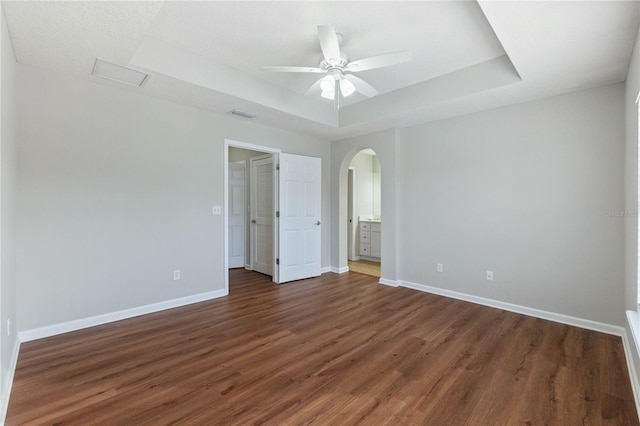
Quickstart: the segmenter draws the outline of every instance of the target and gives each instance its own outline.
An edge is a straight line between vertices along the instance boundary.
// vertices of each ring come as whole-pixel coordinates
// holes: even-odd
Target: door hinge
[[[276,218],[279,218],[280,216],[280,212],[278,211],[276,211]]]
[[[276,265],[279,265],[279,258],[277,258],[276,261]]]
[[[279,171],[280,169],[280,164],[276,164],[276,170]]]

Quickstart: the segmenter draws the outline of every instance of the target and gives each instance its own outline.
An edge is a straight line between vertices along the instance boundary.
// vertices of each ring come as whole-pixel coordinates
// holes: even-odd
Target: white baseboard
[[[20,341],[16,340],[12,353],[9,368],[7,374],[7,376],[4,380],[2,392],[2,399],[0,403],[0,425],[4,425],[8,408],[9,401],[17,363],[19,352],[20,345]]]
[[[244,268],[247,270],[251,270],[250,271],[252,270],[252,266],[248,264],[245,264]]]
[[[383,278],[380,278],[379,283],[385,285],[393,287],[397,287],[399,286],[399,282],[395,280],[391,280]]]
[[[640,317],[639,312],[627,310],[626,313],[626,317],[629,328],[625,328],[625,332],[622,337],[625,354],[626,359],[637,412],[640,414],[640,383],[638,375],[638,367],[635,362],[634,351],[640,356],[640,330],[638,328]]]
[[[332,272],[332,268],[329,266],[321,268],[321,274]]]
[[[151,313],[173,308],[226,296],[229,293],[224,289],[184,297],[156,303],[133,308],[96,316],[74,320],[19,332],[19,341],[24,342],[52,336],[81,329]]]
[[[342,267],[341,268],[332,266],[330,268],[330,272],[340,274],[348,272],[349,270],[348,266]]]
[[[625,330],[624,327],[609,324],[542,310],[490,299],[458,292],[406,281],[399,281],[399,286],[405,287],[421,291],[479,304],[508,311],[565,324],[613,335],[623,336]]]

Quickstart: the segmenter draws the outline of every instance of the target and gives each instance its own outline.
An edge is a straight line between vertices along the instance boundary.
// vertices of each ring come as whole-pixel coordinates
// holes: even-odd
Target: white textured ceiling
[[[3,1],[3,6],[18,62],[170,100],[219,113],[238,108],[259,115],[252,121],[332,139],[398,126],[403,126],[624,80],[639,21],[639,9],[637,1],[540,1],[522,2],[476,1],[298,2],[25,2]],[[318,75],[264,73],[258,69],[263,65],[317,66],[321,57],[315,26],[330,25],[345,36],[341,48],[353,60],[399,50],[411,50],[413,61],[383,69],[358,73],[382,93],[371,99],[353,96],[336,115],[329,101],[301,96]],[[143,88],[130,88],[93,77],[91,72],[96,56],[122,65],[131,64],[149,71],[153,76]]]

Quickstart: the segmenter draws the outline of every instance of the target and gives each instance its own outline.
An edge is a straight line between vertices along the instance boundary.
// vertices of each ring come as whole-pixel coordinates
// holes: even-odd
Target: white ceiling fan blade
[[[288,72],[311,73],[322,73],[326,72],[323,69],[315,67],[309,67],[287,66],[263,66],[259,68],[264,71],[277,72]]]
[[[324,78],[320,78],[305,92],[304,96],[308,96],[317,94],[321,92],[321,84]]]
[[[347,69],[352,72],[355,72],[373,69],[389,66],[409,61],[412,59],[412,55],[410,51],[402,51],[400,52],[395,52],[372,57],[366,58],[352,62],[347,65]]]
[[[339,61],[341,57],[340,54],[340,49],[337,35],[333,27],[321,25],[317,27],[318,31],[320,45],[325,59],[330,63],[332,58],[335,61]]]
[[[345,74],[344,77],[352,83],[354,84],[355,90],[365,96],[370,97],[376,96],[379,92],[373,87],[367,83],[363,80],[351,74]]]

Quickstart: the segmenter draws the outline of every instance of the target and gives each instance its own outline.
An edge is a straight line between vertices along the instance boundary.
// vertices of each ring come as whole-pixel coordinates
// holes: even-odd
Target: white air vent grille
[[[149,74],[116,64],[111,63],[98,58],[97,58],[95,62],[92,74],[99,77],[137,87],[142,87],[149,77]]]
[[[235,110],[230,111],[229,113],[233,115],[239,116],[245,118],[252,119],[256,117],[256,116],[257,115],[246,112],[233,109]]]

